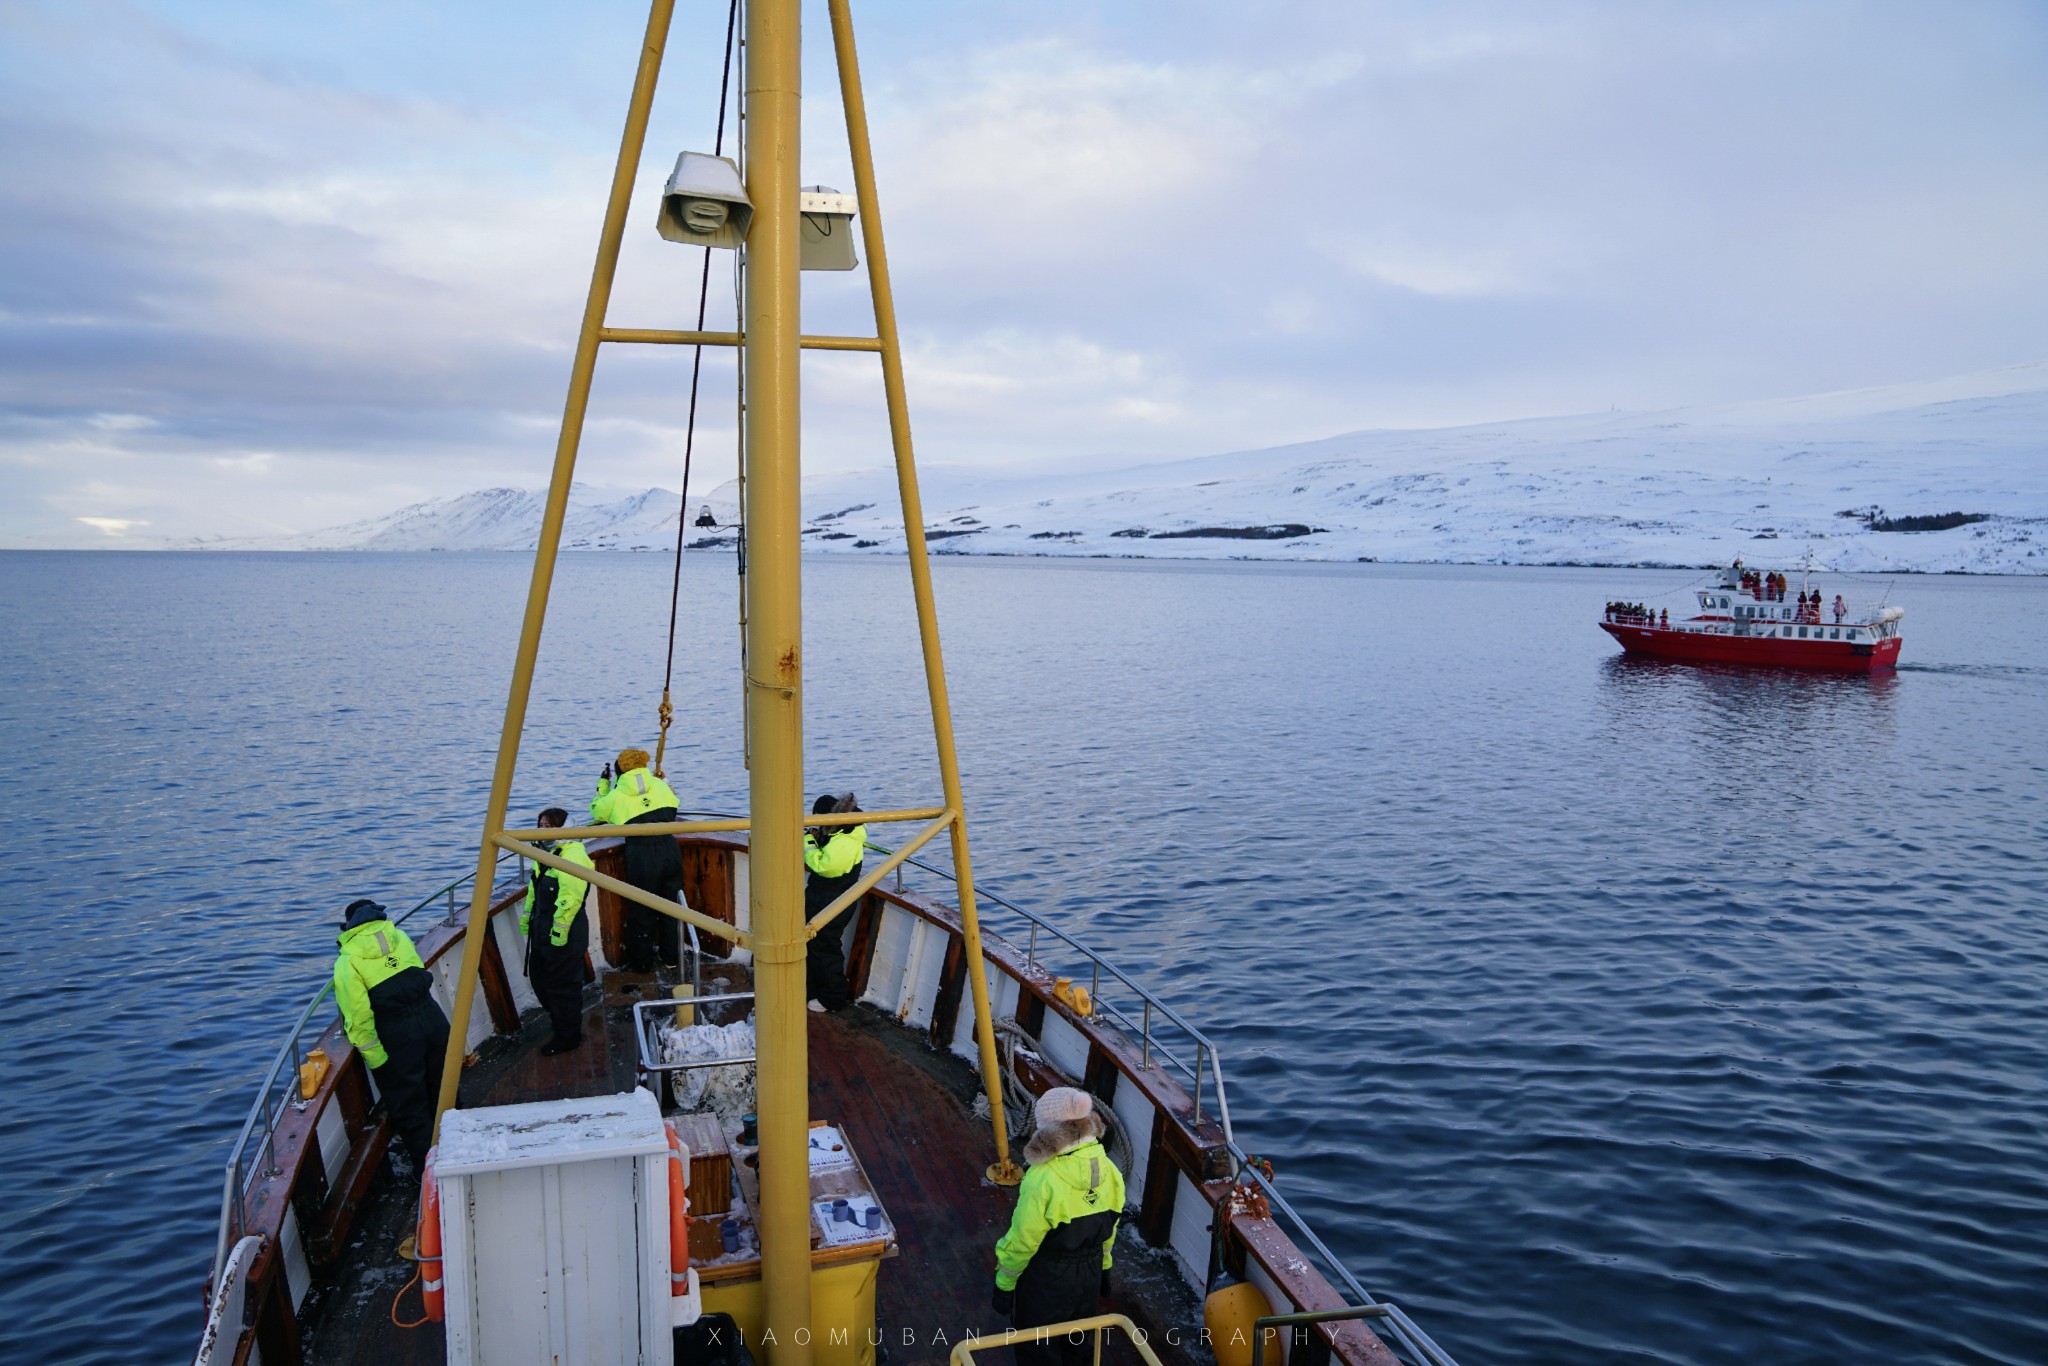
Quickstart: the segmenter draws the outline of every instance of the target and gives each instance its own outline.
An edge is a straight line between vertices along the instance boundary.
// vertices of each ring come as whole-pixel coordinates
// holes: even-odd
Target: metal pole
[[[1000,1184],[1016,1184],[1022,1173],[1011,1160],[973,881],[965,815],[913,455],[900,348],[874,176],[870,142],[848,0],[828,0],[872,297],[890,427],[945,805],[955,813],[951,841],[985,1089],[989,1102],[997,1159],[986,1174]]]
[[[441,1117],[455,1102],[488,923],[496,850],[492,836],[503,829],[530,690],[602,327],[617,262],[624,224],[674,0],[652,0],[579,336],[504,717],[484,823],[450,1031],[436,1107],[436,1135]]]
[[[800,546],[799,262],[800,12],[797,0],[751,0],[747,7],[743,106],[747,189],[755,211],[748,234],[744,357],[747,379],[745,534],[749,574],[745,693],[750,748],[750,908],[755,974],[764,1328],[774,1334],[768,1360],[776,1366],[808,1366],[812,1356],[806,950],[802,879],[803,789]]]

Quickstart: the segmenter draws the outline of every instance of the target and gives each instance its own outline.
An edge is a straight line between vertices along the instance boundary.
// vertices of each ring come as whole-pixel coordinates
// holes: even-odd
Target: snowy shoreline
[[[1096,462],[1029,471],[937,464],[919,468],[927,538],[934,555],[1700,568],[1736,559],[1792,570],[1808,557],[1820,572],[2048,574],[2048,362],[1936,382],[1724,407],[1534,419],[1447,429],[1362,431],[1306,443],[1151,464]],[[365,522],[289,536],[153,542],[147,548],[262,550],[519,550],[532,548],[544,498],[539,491],[498,487],[426,502]],[[807,475],[802,486],[804,548],[817,553],[904,554],[906,547],[891,468]],[[658,488],[624,492],[578,485],[571,492],[563,549],[672,552],[678,540],[679,494]],[[683,542],[699,553],[731,544],[737,486],[730,483],[691,498]],[[1954,515],[1969,521],[1939,530],[1891,529]]]

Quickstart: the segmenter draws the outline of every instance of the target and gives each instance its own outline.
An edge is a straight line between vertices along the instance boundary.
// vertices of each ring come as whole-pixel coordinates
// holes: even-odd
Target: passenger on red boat
[[[1842,595],[1838,593],[1835,598],[1832,605],[1835,623],[1839,624],[1843,621],[1847,611],[1847,605]]]
[[[1669,628],[1669,615],[1668,608],[1662,610],[1660,614],[1661,620],[1661,626],[1664,630]]]

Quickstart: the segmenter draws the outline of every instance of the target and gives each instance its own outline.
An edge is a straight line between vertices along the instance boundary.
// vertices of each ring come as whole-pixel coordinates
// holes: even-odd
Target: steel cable
[[[657,777],[666,777],[663,768],[667,734],[673,718],[671,692],[680,584],[680,571],[688,525],[688,498],[694,446],[694,431],[700,383],[703,344],[694,345],[686,434],[685,457],[680,497],[663,686],[658,712],[659,734],[652,768]],[[722,155],[739,0],[731,0],[722,64],[713,155]],[[702,333],[707,315],[709,274],[713,247],[704,247],[696,330]]]

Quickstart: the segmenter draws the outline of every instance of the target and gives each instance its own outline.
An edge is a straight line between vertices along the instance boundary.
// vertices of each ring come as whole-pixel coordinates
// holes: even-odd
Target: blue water
[[[2048,1362],[2048,841],[2048,581],[1902,578],[1906,667],[1879,679],[1717,671],[1624,661],[1591,622],[1602,602],[1677,591],[1678,572],[944,560],[936,567],[980,874],[1028,905],[1059,912],[1204,1024],[1225,1052],[1238,1131],[1372,1290],[1398,1300],[1464,1363]],[[128,1363],[190,1356],[217,1211],[219,1164],[284,1023],[325,973],[337,908],[359,893],[404,900],[469,865],[526,578],[520,556],[0,555],[0,881],[16,931],[1,940],[0,1360]],[[902,561],[807,560],[810,786],[857,789],[867,806],[924,804],[938,795]],[[611,750],[652,736],[670,567],[655,556],[566,557],[515,804],[574,804]],[[684,746],[670,773],[695,805],[742,802],[731,562],[689,562],[677,688]]]

